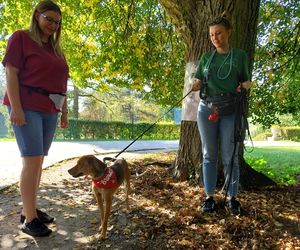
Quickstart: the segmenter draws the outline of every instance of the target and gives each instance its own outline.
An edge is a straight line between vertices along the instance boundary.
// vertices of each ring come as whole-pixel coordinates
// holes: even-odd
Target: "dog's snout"
[[[71,175],[75,178],[77,178],[83,176],[83,173],[79,173],[75,175]]]
[[[68,173],[75,178],[82,176],[83,176],[83,173],[80,171],[79,170],[78,165],[75,166],[68,170]]]
[[[73,175],[74,171],[74,168],[77,166],[73,167],[72,168],[68,170],[68,173],[71,175]]]

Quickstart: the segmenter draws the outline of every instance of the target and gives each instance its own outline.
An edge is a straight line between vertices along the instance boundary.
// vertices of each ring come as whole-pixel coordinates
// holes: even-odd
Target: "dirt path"
[[[123,188],[116,194],[109,224],[108,239],[102,242],[97,240],[97,230],[99,226],[98,209],[90,189],[90,183],[83,179],[77,180],[68,175],[67,170],[74,165],[75,160],[64,162],[44,170],[41,190],[39,194],[39,207],[44,208],[56,218],[56,222],[49,227],[54,231],[49,238],[34,238],[20,232],[19,213],[21,205],[17,184],[0,193],[0,249],[124,249],[128,250],[141,249],[264,249],[300,249],[300,187],[281,187],[250,192],[241,192],[239,197],[243,207],[243,214],[238,217],[230,215],[226,210],[219,208],[217,212],[206,216],[199,211],[201,202],[203,198],[203,188],[189,186],[186,182],[178,184],[171,179],[171,168],[153,165],[147,166],[141,165],[154,159],[150,157],[151,159],[137,159],[131,167],[133,173],[141,173],[148,169],[149,171],[139,178],[132,177],[132,187],[133,191],[130,197],[131,213],[126,213],[125,209]],[[174,154],[159,154],[156,159],[167,161],[174,159]],[[223,196],[217,195],[219,201]]]

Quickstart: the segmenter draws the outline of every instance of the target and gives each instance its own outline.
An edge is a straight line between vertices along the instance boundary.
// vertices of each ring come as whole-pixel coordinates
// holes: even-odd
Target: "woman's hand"
[[[198,79],[195,79],[190,90],[193,91],[199,91],[201,87],[202,81]]]
[[[251,81],[247,80],[249,81],[245,81],[241,83],[242,88],[246,89],[246,90],[250,89],[251,85]]]
[[[61,115],[60,122],[60,127],[63,128],[67,128],[68,126],[68,112],[64,112],[64,110]]]
[[[25,124],[26,124],[25,115],[23,110],[21,109],[16,110],[12,108],[10,114],[10,118],[11,124],[19,126],[21,126]]]
[[[67,97],[66,95],[62,109],[60,120],[60,127],[63,128],[67,128],[69,123],[68,120],[68,110],[67,101]]]
[[[241,88],[246,89],[246,90],[250,89],[251,85],[251,81],[247,80],[249,81],[245,81],[243,82],[239,85],[238,86],[236,89],[237,92],[241,92]]]
[[[5,67],[6,78],[7,84],[7,93],[10,103],[11,110],[9,116],[10,114],[10,120],[13,125],[21,126],[25,124],[26,123],[25,116],[22,106],[20,97],[19,80],[18,76],[19,74],[19,69],[7,63]]]

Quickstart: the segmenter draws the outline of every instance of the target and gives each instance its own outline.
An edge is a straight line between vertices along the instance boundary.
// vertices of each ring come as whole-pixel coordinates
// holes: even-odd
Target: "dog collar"
[[[112,168],[107,168],[104,173],[102,177],[98,178],[92,178],[93,183],[96,188],[117,188],[117,180],[115,172]]]

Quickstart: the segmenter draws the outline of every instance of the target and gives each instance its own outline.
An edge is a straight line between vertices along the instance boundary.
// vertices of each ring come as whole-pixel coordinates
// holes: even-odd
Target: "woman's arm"
[[[5,67],[6,76],[7,84],[7,93],[11,107],[10,118],[12,124],[20,126],[24,125],[26,123],[25,118],[24,112],[22,106],[20,96],[19,84],[19,80],[18,76],[19,70],[11,65],[7,63]]]

